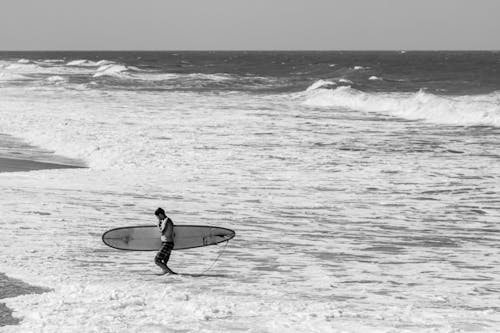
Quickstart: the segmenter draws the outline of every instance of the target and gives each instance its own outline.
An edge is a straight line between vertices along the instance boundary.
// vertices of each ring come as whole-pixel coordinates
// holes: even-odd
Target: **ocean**
[[[81,165],[85,168],[0,173],[0,274],[40,289],[0,295],[13,318],[0,323],[0,332],[496,332],[500,323],[500,52],[178,52],[0,52],[0,140],[10,142],[0,155],[43,162]],[[104,246],[100,235],[110,228],[157,223],[153,211],[162,206],[176,224],[214,225],[236,230],[236,237],[227,244],[173,252],[169,266],[182,275],[155,277],[154,252],[126,252]]]

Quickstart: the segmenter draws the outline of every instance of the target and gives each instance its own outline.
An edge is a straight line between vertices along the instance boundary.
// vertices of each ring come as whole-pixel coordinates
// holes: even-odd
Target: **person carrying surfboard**
[[[164,274],[176,274],[167,265],[172,250],[174,246],[174,225],[172,220],[167,216],[162,208],[158,208],[154,213],[158,219],[158,227],[161,233],[161,238],[162,244],[160,249],[156,255],[154,260],[155,264],[159,266],[162,270]]]

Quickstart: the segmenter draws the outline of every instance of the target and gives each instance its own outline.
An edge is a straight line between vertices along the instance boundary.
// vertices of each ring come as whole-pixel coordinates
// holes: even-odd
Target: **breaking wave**
[[[30,81],[36,84],[40,83],[44,84],[49,83],[74,88],[77,81],[93,89],[108,86],[118,87],[126,89],[137,89],[194,90],[212,90],[259,91],[276,87],[280,87],[284,84],[276,78],[246,74],[242,75],[226,73],[204,73],[200,72],[188,73],[180,73],[150,66],[142,67],[104,59],[100,60],[78,59],[71,60],[55,59],[43,59],[35,61],[24,59],[16,59],[14,60],[0,61],[0,80],[6,84],[10,81],[15,84],[20,80]],[[342,85],[338,82],[336,86]]]
[[[67,81],[64,77],[57,75],[53,75],[55,76],[51,76],[46,79],[47,82],[55,84],[65,83]]]
[[[365,92],[354,89],[348,86],[331,89],[318,89],[306,91],[304,105],[315,107],[330,108],[343,108],[360,111],[380,113],[412,120],[423,120],[435,123],[466,126],[475,125],[500,126],[500,92],[482,95],[448,96],[431,94],[421,90],[415,93],[401,93],[397,92],[383,93]]]
[[[334,87],[338,86],[337,85],[335,82],[328,80],[319,80],[311,84],[307,89],[307,91],[310,91],[318,89],[328,89]]]
[[[77,60],[69,61],[66,65],[66,66],[70,66],[89,67],[97,67],[110,64],[113,64],[113,62],[107,60],[93,61],[85,59],[79,59]]]
[[[312,91],[320,89],[322,90],[327,89],[333,89],[338,87],[347,86],[357,86],[354,82],[348,79],[344,78],[336,78],[338,79],[326,80],[321,80],[323,79],[318,80],[309,86],[306,90],[307,91]]]
[[[100,66],[96,71],[93,76],[94,77],[110,76],[115,77],[123,77],[123,73],[124,75],[129,69],[127,66],[118,64],[110,63],[112,64],[105,64]]]
[[[16,72],[31,73],[38,72],[44,69],[41,68],[41,67],[36,64],[31,63],[17,62],[19,63],[14,63],[10,64],[5,67],[5,70]]]
[[[13,73],[4,72],[0,72],[0,81],[14,81],[23,80],[27,80],[28,78],[22,75]]]

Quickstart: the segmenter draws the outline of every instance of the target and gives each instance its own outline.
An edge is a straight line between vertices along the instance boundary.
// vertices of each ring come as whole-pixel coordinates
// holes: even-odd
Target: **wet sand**
[[[80,166],[66,165],[54,163],[46,162],[42,162],[29,160],[8,158],[0,157],[0,172],[21,172],[37,170],[48,169],[74,168],[83,168]]]
[[[4,274],[0,273],[0,299],[14,297],[21,295],[28,294],[42,293],[50,290],[43,288],[29,285],[19,280],[9,278]],[[20,319],[12,317],[12,310],[8,308],[5,304],[0,302],[0,327],[7,325],[15,325],[19,323]]]
[[[49,169],[78,168],[84,168],[75,161],[75,165],[63,164],[50,161],[52,158],[56,161],[65,159],[38,148],[26,144],[16,138],[4,134],[0,134],[0,173],[5,172],[22,172]],[[4,274],[0,272],[0,299],[13,297],[25,294],[42,293],[49,290],[43,288],[29,285],[19,280],[9,278]],[[0,327],[7,325],[17,325],[21,320],[12,316],[12,310],[0,301]],[[41,156],[49,161],[39,161],[22,158],[11,157],[13,156],[19,156],[36,158]]]
[[[21,172],[48,169],[75,168],[80,168],[85,167],[84,162],[77,160],[54,154],[53,152],[31,145],[18,138],[6,134],[0,133],[0,172]]]

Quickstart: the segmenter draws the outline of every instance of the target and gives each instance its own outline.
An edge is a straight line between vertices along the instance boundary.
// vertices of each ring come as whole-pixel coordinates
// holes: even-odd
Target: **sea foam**
[[[77,60],[70,61],[65,65],[70,66],[98,66],[96,62],[84,59],[81,59]]]
[[[328,80],[319,80],[311,84],[307,89],[307,91],[310,91],[322,88],[331,88],[337,85],[336,84],[336,83],[332,81]]]
[[[13,73],[4,72],[0,72],[0,81],[14,81],[23,80],[27,80],[28,78],[22,75]]]
[[[94,74],[93,77],[112,76],[119,77],[123,76],[123,75],[128,69],[126,66],[118,64],[104,64],[99,67]]]
[[[303,104],[308,106],[328,108],[343,108],[360,111],[381,113],[413,120],[423,120],[440,124],[463,125],[481,125],[500,126],[500,92],[485,95],[445,96],[420,91],[415,93],[404,93],[400,92],[384,93],[365,92],[346,86],[330,90],[321,89],[306,92],[306,96]]]
[[[51,83],[59,83],[66,82],[66,79],[63,77],[58,75],[54,75],[47,78],[46,81],[47,81]]]

